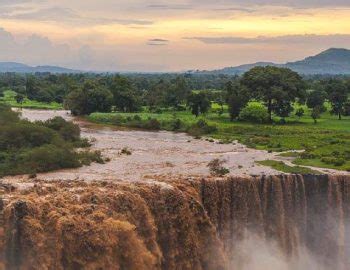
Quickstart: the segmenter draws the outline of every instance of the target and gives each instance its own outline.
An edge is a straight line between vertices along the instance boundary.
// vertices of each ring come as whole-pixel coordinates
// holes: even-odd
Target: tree
[[[221,116],[224,112],[224,106],[226,95],[224,91],[221,91],[217,93],[215,97],[215,101],[220,107],[221,108],[217,111],[219,116]]]
[[[273,110],[277,116],[281,117],[281,122],[285,123],[285,118],[288,117],[293,110],[293,107],[290,101],[287,101],[283,99],[277,99],[275,103],[273,103]]]
[[[103,87],[99,87],[87,90],[87,103],[88,113],[95,112],[110,112],[111,110],[112,105],[113,101],[113,96],[111,92],[107,89]]]
[[[193,93],[188,96],[188,102],[187,100],[188,105],[191,109],[192,114],[193,114],[197,117],[200,115],[198,114],[203,114],[207,113],[209,109],[211,104],[206,94],[202,92],[198,93]]]
[[[301,99],[305,97],[305,85],[300,75],[297,73],[289,69],[270,66],[265,67],[256,67],[245,73],[242,78],[241,82],[251,93],[253,98],[263,101],[267,107],[270,123],[272,120],[272,114],[273,112],[283,117],[291,112],[289,109],[291,107],[291,103],[295,102],[298,98]]]
[[[332,109],[331,113],[337,115],[338,115],[338,119],[341,120],[344,112],[344,107],[346,103],[348,100],[348,94],[349,90],[345,83],[343,81],[336,79],[332,79],[325,83],[325,90],[328,96],[329,97],[327,97],[330,103],[331,103]]]
[[[150,89],[147,91],[146,96],[146,101],[151,110],[153,110],[157,107],[161,107],[161,106],[165,105],[165,94],[168,88],[169,88],[169,84],[163,80],[162,79],[157,82],[151,85]]]
[[[348,101],[344,106],[344,116],[350,116],[350,101]]]
[[[23,94],[18,93],[15,98],[17,103],[22,105],[24,101],[25,97]]]
[[[27,97],[31,100],[35,99],[36,96],[39,90],[37,86],[37,84],[36,80],[34,76],[28,76],[26,79],[26,91]]]
[[[226,100],[228,104],[228,109],[230,116],[231,121],[232,121],[238,117],[242,109],[246,106],[249,101],[249,95],[247,89],[236,83],[230,81],[226,84],[225,89],[227,97]]]
[[[326,93],[322,91],[316,90],[308,94],[306,105],[308,106],[308,108],[312,109],[316,107],[317,107],[321,108],[325,106],[324,105],[326,97]]]
[[[303,108],[298,108],[296,111],[295,115],[300,119],[302,117],[303,117],[305,112]]]
[[[64,101],[64,107],[69,110],[70,110],[73,115],[83,115],[87,114],[87,97],[83,90],[79,88],[73,91],[68,94]]]
[[[93,112],[110,112],[113,101],[113,96],[111,92],[107,89],[101,86],[96,85],[93,81],[87,81],[83,86],[83,87],[75,90],[70,93],[65,100],[65,108],[70,109],[73,115],[85,115],[89,114]]]
[[[321,113],[326,111],[326,107],[324,106],[326,95],[326,93],[322,91],[318,90],[315,90],[308,94],[306,105],[308,106],[308,108],[312,109],[311,113],[311,117],[313,118],[315,124],[317,123],[317,119],[319,119],[321,115]]]
[[[311,116],[313,119],[315,124],[317,123],[317,119],[319,119],[321,114],[321,110],[320,107],[315,107],[312,109]]]
[[[186,99],[190,93],[190,89],[187,83],[187,82],[183,76],[178,76],[172,83],[170,87],[167,90],[165,94],[165,104],[172,107],[179,108],[180,106]]]
[[[266,107],[259,104],[249,104],[244,108],[243,108],[239,115],[239,120],[256,123],[264,123],[268,121],[268,113]]]
[[[113,103],[116,107],[119,110],[125,112],[135,112],[140,110],[141,104],[140,95],[136,90],[129,80],[126,78],[118,75],[113,78],[111,83],[110,86],[110,90],[113,95]]]

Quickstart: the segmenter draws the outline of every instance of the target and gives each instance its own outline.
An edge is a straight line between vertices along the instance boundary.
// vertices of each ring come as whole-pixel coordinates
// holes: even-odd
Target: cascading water
[[[20,191],[3,186],[1,206],[1,269],[180,269],[235,269],[242,270],[269,269],[275,270],[294,269],[327,269],[344,270],[350,268],[350,230],[350,176],[314,176],[284,175],[278,176],[194,180],[188,179],[174,181],[143,183],[109,183],[97,182],[88,184],[83,182],[38,182],[30,188]]]

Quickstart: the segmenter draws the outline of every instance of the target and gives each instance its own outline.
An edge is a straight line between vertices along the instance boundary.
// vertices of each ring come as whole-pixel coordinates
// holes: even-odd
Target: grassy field
[[[225,143],[227,143],[237,140],[252,148],[275,151],[306,150],[302,153],[294,154],[296,157],[295,164],[312,166],[342,170],[350,170],[350,118],[345,116],[343,120],[337,120],[336,116],[330,115],[328,111],[322,115],[317,124],[314,124],[313,120],[310,116],[309,110],[305,108],[305,116],[299,118],[295,116],[288,117],[286,124],[256,124],[236,121],[230,122],[228,112],[220,115],[214,112],[219,106],[214,104],[212,112],[197,118],[187,111],[179,112],[168,111],[158,114],[146,112],[136,113],[94,113],[88,116],[88,120],[98,123],[121,125],[126,125],[136,117],[142,121],[147,121],[151,118],[157,119],[160,123],[160,129],[173,130],[173,123],[179,119],[182,123],[181,127],[176,131],[188,131],[189,127],[195,123],[200,119],[204,119],[210,125],[215,125],[218,129],[207,136],[220,140]],[[274,121],[278,123],[278,117]]]
[[[58,110],[63,109],[63,105],[55,102],[49,103],[40,102],[36,101],[30,100],[26,98],[22,104],[17,103],[15,98],[17,94],[13,91],[9,90],[4,92],[4,97],[0,97],[0,102],[6,103],[10,105],[11,107],[24,108],[39,109],[43,109]]]
[[[320,172],[304,167],[297,166],[291,167],[280,161],[270,160],[267,160],[263,161],[255,162],[261,165],[266,166],[272,167],[272,168],[285,173],[300,174],[321,174]]]

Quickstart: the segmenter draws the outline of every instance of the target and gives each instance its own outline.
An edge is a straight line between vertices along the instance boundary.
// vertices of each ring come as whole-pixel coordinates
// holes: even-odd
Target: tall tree
[[[344,112],[344,107],[348,99],[349,90],[347,86],[342,80],[336,79],[329,79],[325,84],[325,90],[327,94],[327,97],[332,107],[332,113],[338,116],[338,119],[341,120]]]
[[[28,75],[26,79],[26,94],[28,98],[32,100],[35,99],[39,91],[38,85],[37,81],[35,77],[31,75]]]
[[[263,101],[267,107],[270,121],[272,121],[272,113],[281,114],[283,118],[288,111],[287,109],[291,107],[291,103],[295,102],[298,98],[301,99],[305,97],[305,84],[300,75],[297,73],[289,69],[270,66],[265,67],[256,67],[247,72],[243,76],[241,82],[251,93],[253,98]]]
[[[228,105],[228,109],[230,116],[231,121],[232,121],[238,117],[242,109],[246,106],[249,101],[249,95],[247,89],[239,84],[238,82],[234,82],[230,81],[225,84],[226,100]]]
[[[308,94],[307,99],[306,106],[307,104],[308,108],[312,109],[317,107],[322,108],[324,107],[325,100],[327,95],[325,92],[318,90],[314,90]]]
[[[188,96],[188,102],[187,100],[188,105],[191,109],[192,114],[193,114],[197,117],[200,115],[198,114],[203,114],[207,113],[209,109],[211,104],[210,101],[207,96],[204,92],[199,92],[201,93],[193,93]]]
[[[190,93],[190,89],[185,78],[182,76],[178,76],[176,79],[171,82],[171,86],[167,89],[165,97],[165,102],[167,106],[171,106],[177,108],[183,103],[185,102],[187,97]]]
[[[129,80],[128,78],[117,75],[113,78],[111,83],[110,84],[110,91],[112,92],[114,100],[114,104],[118,110],[125,112],[134,112],[139,110],[141,106],[140,94],[138,93],[137,92],[135,88]]]
[[[151,110],[155,109],[156,107],[160,107],[164,105],[165,105],[165,94],[168,88],[169,88],[169,84],[163,80],[162,79],[157,82],[151,85],[150,89],[147,91],[146,96],[146,101]]]
[[[109,90],[104,87],[98,85],[94,82],[88,81],[84,83],[83,87],[75,90],[68,94],[67,98],[65,100],[65,107],[71,111],[73,115],[86,115],[95,112],[110,112],[113,101],[113,95]]]

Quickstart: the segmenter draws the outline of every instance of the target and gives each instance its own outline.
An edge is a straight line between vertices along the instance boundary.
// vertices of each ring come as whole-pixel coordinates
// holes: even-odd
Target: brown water
[[[255,161],[273,158],[274,154],[247,148],[243,145],[238,143],[230,144],[222,144],[214,143],[203,140],[197,140],[185,134],[161,131],[155,132],[128,130],[121,130],[116,128],[90,124],[70,116],[67,111],[56,111],[22,110],[22,116],[32,121],[39,120],[46,120],[55,116],[61,116],[69,120],[73,120],[79,124],[82,130],[82,136],[94,140],[93,149],[101,150],[104,156],[110,158],[111,161],[105,164],[93,164],[87,167],[38,175],[38,179],[59,180],[65,179],[70,180],[78,179],[89,180],[128,180],[135,181],[156,178],[160,176],[176,176],[180,175],[191,176],[207,176],[209,173],[207,165],[213,158],[227,159],[225,167],[229,168],[232,174],[238,175],[259,174],[273,174],[278,173],[271,168],[257,165]],[[125,146],[132,151],[132,155],[128,156],[118,154]]]
[[[350,176],[295,176],[239,177],[220,180],[206,179],[181,179],[164,182],[136,183],[105,183],[100,181],[93,183],[64,181],[60,182],[35,182],[35,186],[22,191],[16,191],[8,185],[1,185],[1,209],[0,260],[4,269],[117,269],[140,270],[144,269],[233,270],[295,270],[341,270],[350,269],[349,225],[350,203]]]

